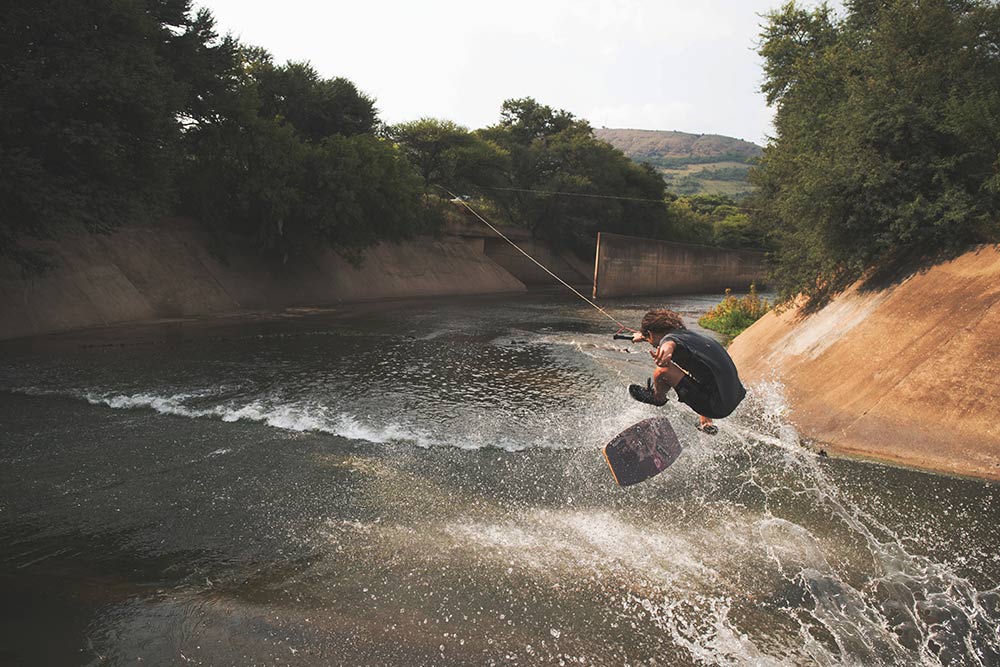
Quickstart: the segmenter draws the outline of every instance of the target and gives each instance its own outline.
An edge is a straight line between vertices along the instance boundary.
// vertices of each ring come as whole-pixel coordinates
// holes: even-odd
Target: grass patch
[[[667,184],[667,190],[679,195],[718,194],[729,196],[737,199],[754,191],[747,178],[750,165],[732,161],[718,161],[684,165],[668,168],[657,168]]]
[[[726,289],[724,299],[698,320],[700,326],[723,334],[732,339],[751,325],[772,308],[769,302],[758,295],[754,284],[751,284],[749,293],[739,298],[732,295],[732,289]]]

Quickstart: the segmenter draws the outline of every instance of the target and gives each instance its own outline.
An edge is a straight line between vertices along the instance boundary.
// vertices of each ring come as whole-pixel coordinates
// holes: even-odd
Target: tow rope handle
[[[633,329],[624,326],[617,332],[613,335],[613,339],[618,340],[628,340],[634,343],[633,336],[634,334],[639,332]],[[629,333],[623,333],[625,332],[631,332]]]

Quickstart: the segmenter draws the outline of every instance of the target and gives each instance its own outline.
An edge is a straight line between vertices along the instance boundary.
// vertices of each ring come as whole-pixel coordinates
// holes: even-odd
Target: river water
[[[165,326],[63,338],[41,351],[5,347],[0,370],[0,664],[423,665],[1000,665],[1000,558],[996,485],[819,456],[800,445],[776,383],[757,385],[715,438],[696,432],[694,413],[674,401],[659,409],[629,400],[626,384],[646,379],[652,365],[646,350],[610,338],[615,326],[571,295],[545,293],[516,297],[409,303],[347,313],[302,312],[206,325]],[[599,451],[602,444],[630,424],[656,413],[670,417],[685,449],[675,464],[657,478],[627,489],[616,487]],[[634,326],[648,307],[667,305],[694,319],[719,299],[717,295],[609,302],[612,315]]]

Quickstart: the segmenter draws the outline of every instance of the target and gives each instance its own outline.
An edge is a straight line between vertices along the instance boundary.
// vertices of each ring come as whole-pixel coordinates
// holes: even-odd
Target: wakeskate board
[[[654,417],[639,422],[624,430],[603,447],[603,453],[617,483],[621,486],[629,486],[649,479],[668,467],[675,461],[681,452],[681,447],[676,434],[666,417]]]

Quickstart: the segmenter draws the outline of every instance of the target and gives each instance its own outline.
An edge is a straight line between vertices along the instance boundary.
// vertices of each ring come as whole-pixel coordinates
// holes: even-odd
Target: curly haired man
[[[667,390],[674,388],[679,401],[688,405],[699,415],[699,430],[714,435],[718,430],[711,420],[725,417],[732,413],[747,394],[731,357],[719,343],[709,337],[687,330],[679,314],[668,309],[656,309],[646,313],[642,320],[639,331],[633,337],[633,342],[648,341],[655,349],[650,353],[656,364],[653,376],[645,387],[633,383],[629,388],[630,394],[635,400],[658,406],[667,403]]]

